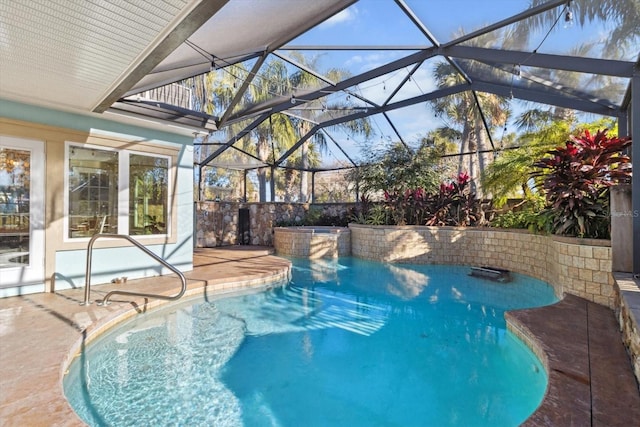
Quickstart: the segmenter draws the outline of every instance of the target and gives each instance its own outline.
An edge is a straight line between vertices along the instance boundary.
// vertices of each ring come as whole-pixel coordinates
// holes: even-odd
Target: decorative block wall
[[[497,267],[539,278],[554,286],[557,295],[570,293],[600,304],[613,308],[615,303],[614,282],[612,271],[610,241],[535,235],[524,231],[487,228],[467,228],[412,226],[373,226],[350,224],[352,247],[352,256],[386,262],[450,264]]]
[[[274,247],[277,255],[311,258],[336,258],[340,256],[349,256],[351,253],[351,245],[350,230],[347,228],[319,227],[278,227],[274,229]]]
[[[627,348],[635,375],[640,385],[640,278],[634,279],[631,273],[614,273],[616,285],[615,288],[616,308],[616,312],[622,333],[624,343]]]

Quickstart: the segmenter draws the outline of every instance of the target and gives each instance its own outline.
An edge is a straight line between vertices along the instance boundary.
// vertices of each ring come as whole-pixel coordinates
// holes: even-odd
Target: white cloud
[[[355,20],[357,13],[357,9],[354,7],[348,8],[343,10],[322,23],[320,25],[318,28],[323,28],[323,29],[335,26],[336,25]]]
[[[364,62],[365,60],[365,58],[361,55],[354,55],[348,60],[344,63],[344,66],[349,67],[353,66],[355,64],[359,64]]]

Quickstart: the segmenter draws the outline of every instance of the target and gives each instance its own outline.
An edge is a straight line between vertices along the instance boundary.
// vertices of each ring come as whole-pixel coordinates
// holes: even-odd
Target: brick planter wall
[[[336,258],[340,256],[349,256],[351,253],[351,248],[350,229],[342,227],[276,227],[274,230],[274,247],[277,255],[311,258]]]
[[[534,235],[524,231],[487,228],[467,228],[412,226],[373,226],[350,224],[352,247],[352,256],[386,262],[444,264],[497,267],[532,276],[545,281],[554,286],[557,295],[570,293],[611,308],[615,306],[614,281],[611,271],[611,250],[609,241],[565,238],[550,236]]]

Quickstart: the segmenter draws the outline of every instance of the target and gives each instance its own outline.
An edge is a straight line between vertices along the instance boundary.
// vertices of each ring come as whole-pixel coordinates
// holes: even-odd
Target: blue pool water
[[[446,266],[390,265],[342,257],[339,261],[295,261],[292,282],[266,291],[211,300],[193,300],[134,318],[96,340],[74,361],[64,382],[66,396],[79,415],[91,426],[309,426],[517,426],[540,404],[548,381],[539,360],[505,328],[504,310],[550,304],[556,301],[552,288],[543,282],[518,274],[506,285],[468,276],[469,268]]]

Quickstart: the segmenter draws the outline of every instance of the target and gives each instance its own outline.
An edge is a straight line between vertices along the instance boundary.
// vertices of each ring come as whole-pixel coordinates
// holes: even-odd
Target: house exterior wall
[[[0,297],[84,286],[87,242],[64,239],[65,142],[75,142],[168,156],[172,159],[171,192],[169,199],[171,213],[170,232],[168,236],[146,237],[139,239],[154,252],[183,271],[192,270],[193,250],[193,156],[192,139],[180,135],[118,123],[93,116],[87,116],[0,100],[0,134],[12,137],[43,141],[45,146],[45,171],[39,171],[45,174],[45,238],[44,279],[42,284],[0,288]],[[100,239],[94,247],[92,284],[106,283],[117,277],[125,276],[129,278],[144,277],[160,274],[161,270],[149,256],[121,241],[109,241]]]

